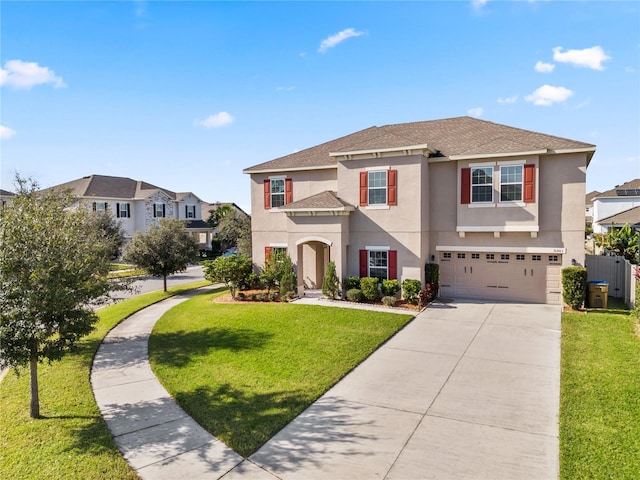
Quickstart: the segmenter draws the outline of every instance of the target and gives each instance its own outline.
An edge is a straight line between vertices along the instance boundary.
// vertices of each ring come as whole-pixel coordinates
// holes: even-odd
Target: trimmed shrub
[[[369,301],[377,301],[380,297],[380,293],[378,289],[378,279],[374,277],[365,277],[360,279],[361,290],[364,297]]]
[[[274,302],[278,301],[278,294],[275,292],[271,292],[268,297],[269,299],[269,301]]]
[[[382,299],[382,303],[387,306],[392,307],[396,305],[397,300],[395,296],[383,296]]]
[[[361,303],[364,299],[364,297],[361,290],[357,289],[351,289],[347,291],[346,296],[349,301]]]
[[[578,310],[583,304],[585,296],[587,284],[587,269],[584,267],[572,267],[574,266],[562,269],[562,275],[563,297],[565,303],[575,310]]]
[[[429,290],[430,296],[430,300],[432,300],[438,295],[439,287],[439,265],[435,263],[427,263],[425,266],[425,283],[430,286]]]
[[[395,297],[397,293],[402,289],[398,280],[392,279],[394,280],[382,280],[381,291],[383,296],[393,296]]]
[[[335,262],[329,261],[327,265],[325,274],[323,280],[322,287],[322,291],[324,296],[330,299],[334,299],[340,294],[339,287],[339,281],[336,272]]]
[[[294,272],[290,270],[284,272],[282,277],[280,281],[279,289],[280,295],[284,297],[287,293],[296,291],[296,276]]]
[[[421,290],[422,285],[420,280],[410,279],[405,279],[402,283],[402,287],[403,297],[407,302],[411,304],[416,305],[418,301],[418,295]]]
[[[349,276],[344,279],[343,283],[343,287],[345,291],[347,291],[353,289],[360,289],[360,277],[354,276]]]

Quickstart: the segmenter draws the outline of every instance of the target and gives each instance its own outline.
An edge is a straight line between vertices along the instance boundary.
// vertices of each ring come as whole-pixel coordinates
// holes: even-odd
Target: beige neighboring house
[[[236,212],[248,218],[251,217],[236,204],[231,202],[217,202],[213,203],[205,202],[201,202],[201,220],[208,224],[208,221],[211,216],[212,212],[216,210],[221,207],[230,207]],[[207,250],[211,249],[211,238],[210,236],[207,244]],[[201,244],[206,241],[206,240],[201,233],[200,240]],[[217,230],[213,229],[213,237],[217,236]]]
[[[150,225],[156,223],[162,218],[177,218],[186,222],[185,229],[198,241],[201,233],[205,235],[206,244],[210,246],[210,236],[213,230],[202,219],[201,205],[203,201],[191,192],[176,193],[145,182],[123,177],[96,175],[92,175],[58,185],[50,188],[69,188],[79,201],[92,211],[108,211],[119,220],[125,232],[125,237],[130,240],[137,231],[146,232]]]
[[[297,266],[299,290],[320,288],[327,261],[334,260],[338,276],[375,276],[381,279],[425,279],[425,263],[437,263],[440,267],[440,296],[559,304],[561,300],[561,267],[584,263],[585,171],[595,151],[595,145],[465,117],[447,119],[372,127],[244,170],[251,178],[253,261],[260,266],[273,251],[286,251]]]
[[[620,219],[612,218],[624,212],[632,211],[628,223],[632,223],[635,217],[632,210],[636,207],[640,207],[640,179],[634,179],[597,195],[593,200],[593,229],[594,233],[606,233],[613,222],[616,227]]]
[[[585,195],[585,220],[587,224],[591,225],[593,221],[593,199],[602,194],[602,192],[596,191],[592,191]]]

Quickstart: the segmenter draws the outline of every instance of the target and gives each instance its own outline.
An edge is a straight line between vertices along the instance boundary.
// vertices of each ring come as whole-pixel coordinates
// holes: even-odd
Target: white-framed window
[[[369,260],[368,275],[379,279],[379,281],[386,280],[388,279],[388,250],[369,250],[368,252]]]
[[[493,167],[475,167],[471,169],[471,203],[482,203],[493,202]]]
[[[194,205],[187,205],[185,206],[186,218],[195,218],[196,216],[196,206]]]
[[[368,171],[368,205],[383,205],[387,204],[387,177],[388,173],[385,169],[384,171]]]
[[[274,179],[270,179],[270,186],[271,208],[277,208],[285,205],[285,178],[276,178]]]
[[[153,206],[154,217],[161,218],[165,217],[166,211],[166,205],[157,203]]]
[[[521,202],[523,199],[523,165],[507,165],[505,166],[500,166],[500,202]]]
[[[107,210],[107,202],[93,202],[93,211],[99,212],[103,212]]]
[[[130,218],[130,204],[128,203],[117,203],[116,206],[116,213],[118,218]]]

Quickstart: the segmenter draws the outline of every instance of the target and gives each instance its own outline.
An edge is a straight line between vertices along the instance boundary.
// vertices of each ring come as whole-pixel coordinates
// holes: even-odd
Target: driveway
[[[558,449],[558,427],[560,360],[560,310],[559,306],[455,301],[432,305],[253,455],[222,478],[229,480],[241,478],[317,479],[336,478],[365,479],[377,478],[394,479],[557,479],[559,470]]]

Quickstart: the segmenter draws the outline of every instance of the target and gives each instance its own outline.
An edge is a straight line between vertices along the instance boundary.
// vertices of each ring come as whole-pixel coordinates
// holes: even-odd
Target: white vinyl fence
[[[627,260],[620,256],[586,255],[586,259],[587,277],[588,281],[596,280],[600,280],[608,282],[608,296],[616,298],[623,298],[625,302],[628,306],[633,307],[636,301],[635,294],[635,289],[636,281],[634,273],[637,266],[632,264]]]

